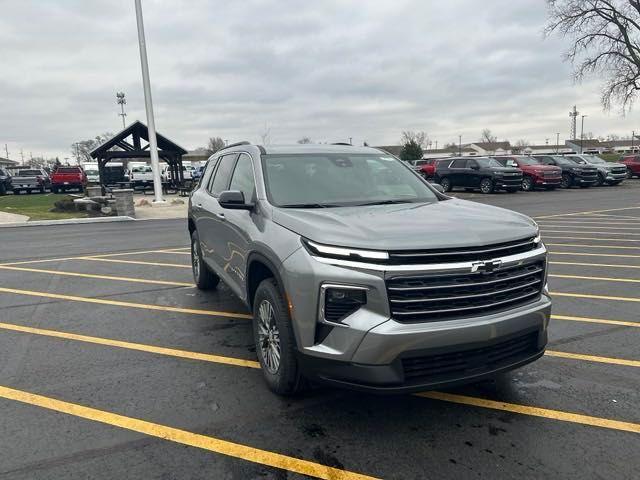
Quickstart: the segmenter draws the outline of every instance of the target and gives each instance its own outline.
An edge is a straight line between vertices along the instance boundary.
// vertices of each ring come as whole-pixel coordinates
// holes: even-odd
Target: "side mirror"
[[[431,185],[434,189],[440,193],[445,194],[445,191],[442,185],[435,183],[431,183]]]
[[[230,190],[221,192],[218,198],[218,202],[220,206],[226,209],[251,210],[253,209],[254,205],[245,203],[245,200],[243,192],[235,190]]]

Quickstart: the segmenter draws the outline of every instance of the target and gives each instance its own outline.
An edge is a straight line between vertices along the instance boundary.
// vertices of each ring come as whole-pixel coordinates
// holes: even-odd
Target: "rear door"
[[[226,246],[226,242],[223,237],[225,233],[226,210],[220,207],[217,198],[221,192],[228,189],[232,172],[238,157],[237,153],[222,155],[218,161],[214,172],[210,179],[205,192],[198,196],[196,206],[200,211],[196,225],[199,235],[203,259],[226,283],[230,285],[230,279],[228,274],[224,269],[225,262],[223,253]]]
[[[466,165],[466,174],[464,180],[465,184],[462,186],[469,187],[479,187],[481,178],[480,171],[480,167],[477,161],[473,159],[468,159]]]
[[[466,165],[466,159],[455,159],[450,165],[448,175],[450,179],[453,186],[464,186],[465,179]]]

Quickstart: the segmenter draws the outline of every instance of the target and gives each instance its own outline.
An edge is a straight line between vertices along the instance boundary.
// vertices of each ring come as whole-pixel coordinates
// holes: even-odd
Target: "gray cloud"
[[[286,143],[306,135],[318,141],[365,140],[374,144],[396,143],[402,129],[422,129],[442,144],[463,135],[463,140],[477,140],[482,129],[489,126],[499,137],[542,142],[568,130],[568,111],[574,103],[588,116],[586,129],[598,134],[627,133],[637,125],[635,112],[624,118],[601,112],[597,79],[581,85],[572,85],[569,66],[560,59],[566,45],[560,38],[542,39],[546,9],[540,0],[478,2],[470,0],[454,0],[445,2],[324,0],[315,2],[248,0],[238,2],[144,0],[144,10],[158,130],[191,149],[204,144],[209,136],[257,141],[267,125],[275,142]],[[71,142],[121,128],[114,93],[123,89],[127,94],[129,120],[145,119],[133,5],[129,0],[63,0],[47,2],[32,0],[3,0],[0,21],[0,106],[0,144],[8,143],[14,159],[19,149],[37,154],[68,156]]]

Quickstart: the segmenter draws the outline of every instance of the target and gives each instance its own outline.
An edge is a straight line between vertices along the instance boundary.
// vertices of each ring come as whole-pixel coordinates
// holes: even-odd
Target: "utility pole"
[[[6,159],[9,159],[9,155],[8,146],[5,142],[5,149]]]
[[[570,138],[571,140],[575,140],[576,136],[576,120],[579,113],[577,110],[575,105],[574,104],[573,110],[569,112],[569,117],[571,118],[570,129]]]
[[[352,145],[352,137],[349,137],[349,144]]]
[[[584,118],[588,116],[586,115],[582,115],[581,118],[581,128],[580,147],[580,154],[584,153],[583,152],[584,128]]]
[[[438,142],[439,141],[435,140],[435,150],[439,149],[438,148]]]
[[[152,100],[149,74],[147,53],[142,12],[141,0],[135,0],[135,5],[140,55],[145,104],[148,128],[148,136],[154,187],[154,203],[159,204],[165,203],[162,194],[162,187],[160,175],[158,151]]]
[[[559,137],[560,133],[558,132],[556,132],[556,153],[559,153]]]
[[[634,141],[635,131],[632,131],[631,142],[631,153],[633,153],[634,147]]]
[[[118,115],[122,117],[123,129],[126,128],[125,118],[127,114],[126,114],[124,110],[124,106],[126,103],[125,93],[123,92],[117,92],[116,94],[117,100],[117,105],[118,103],[121,107],[121,111]]]
[[[20,150],[21,162],[21,164],[24,165],[24,155],[22,147]]]
[[[461,139],[462,135],[459,135],[459,156],[462,156],[461,145]]]

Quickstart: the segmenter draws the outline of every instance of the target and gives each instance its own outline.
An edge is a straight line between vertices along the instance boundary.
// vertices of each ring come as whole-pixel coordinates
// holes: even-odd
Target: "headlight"
[[[360,260],[388,260],[389,256],[387,252],[382,251],[366,250],[340,247],[325,245],[316,243],[307,239],[302,239],[302,243],[312,255],[324,257]]]

